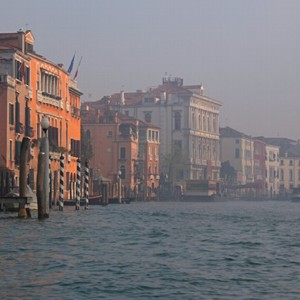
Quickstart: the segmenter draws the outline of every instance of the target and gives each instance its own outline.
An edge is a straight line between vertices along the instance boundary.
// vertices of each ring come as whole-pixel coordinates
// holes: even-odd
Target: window
[[[49,126],[48,132],[49,144],[51,146],[58,147],[58,128],[56,127]]]
[[[19,165],[20,163],[21,146],[21,141],[15,141],[15,161],[16,165]]]
[[[210,132],[211,130],[211,123],[210,118],[211,117],[207,116],[207,131]]]
[[[144,116],[145,121],[149,123],[151,122],[152,117],[151,116],[151,112],[146,112]]]
[[[175,112],[175,116],[174,120],[175,118],[174,122],[175,120],[174,129],[177,130],[181,130],[181,116],[180,112]]]
[[[25,70],[25,78],[24,81],[25,79],[25,84],[28,85],[30,85],[30,68],[26,67]]]
[[[12,162],[13,158],[13,143],[11,139],[9,142],[9,158]]]
[[[237,144],[239,144],[239,139],[236,139],[235,142]]]
[[[280,170],[280,180],[283,181],[284,179],[284,170]]]
[[[65,132],[66,136],[66,142],[67,148],[69,151],[68,147],[69,149],[69,143],[68,139],[69,135],[69,129],[68,122],[66,122],[66,134]]]
[[[235,158],[240,158],[240,150],[241,149],[237,148],[235,150]]]
[[[59,80],[57,76],[51,74],[47,71],[43,70],[41,70],[41,89],[43,94],[47,96],[58,100],[62,98],[59,97],[58,84],[59,86]]]
[[[195,115],[196,114],[192,113],[192,129],[195,129],[196,128],[195,123]]]
[[[71,140],[71,155],[74,156],[79,157],[80,155],[80,141],[72,139]]]
[[[113,132],[112,131],[108,131],[108,135],[106,135],[110,138],[114,137],[113,136]]]
[[[14,125],[14,106],[13,104],[9,104],[9,123],[10,125]]]
[[[289,162],[290,167],[291,166],[293,165],[293,161],[291,159]]]
[[[284,165],[284,161],[282,160],[280,160],[280,165]]]
[[[66,179],[67,187],[66,185],[67,190],[70,190],[71,185],[70,182],[71,182],[70,177],[70,172],[66,172]]]
[[[157,143],[159,141],[158,132],[158,131],[155,132],[156,139]]]
[[[144,99],[144,103],[154,103],[155,101],[156,100],[152,97],[145,97]]]
[[[290,170],[289,173],[289,181],[293,181],[293,170]]]
[[[126,159],[126,148],[125,147],[121,147],[120,150],[120,159]]]

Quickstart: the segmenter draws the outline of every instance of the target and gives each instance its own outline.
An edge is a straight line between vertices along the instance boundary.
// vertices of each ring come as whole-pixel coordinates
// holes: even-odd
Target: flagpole
[[[81,57],[77,67],[75,74],[73,78],[73,80],[75,80],[78,74],[78,72],[82,59],[82,55]]]

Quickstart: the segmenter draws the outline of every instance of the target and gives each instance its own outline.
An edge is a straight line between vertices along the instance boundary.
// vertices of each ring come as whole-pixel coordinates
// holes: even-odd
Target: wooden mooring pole
[[[22,140],[21,146],[20,161],[20,168],[19,189],[19,196],[21,197],[25,197],[27,193],[27,182],[28,168],[28,164],[30,156],[29,157],[30,151],[30,138],[25,136]],[[25,218],[30,217],[30,212],[29,208],[25,209],[25,204],[20,204],[19,207],[18,216],[21,218]]]
[[[38,219],[44,219],[49,217],[49,215],[47,212],[49,208],[47,208],[46,193],[45,189],[44,182],[46,178],[45,176],[46,166],[46,155],[44,152],[40,152],[38,158],[38,162],[37,183],[37,192],[38,212]]]

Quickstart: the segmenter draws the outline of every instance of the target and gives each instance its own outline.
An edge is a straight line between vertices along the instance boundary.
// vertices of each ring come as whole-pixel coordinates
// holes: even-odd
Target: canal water
[[[210,203],[187,203],[169,202],[132,203],[123,205],[93,206],[88,210],[75,211],[74,207],[65,207],[63,212],[51,211],[49,219],[40,222],[34,212],[31,219],[25,220],[16,218],[14,213],[0,213],[0,299],[249,299],[300,299],[300,203],[268,201],[248,202],[233,201]]]

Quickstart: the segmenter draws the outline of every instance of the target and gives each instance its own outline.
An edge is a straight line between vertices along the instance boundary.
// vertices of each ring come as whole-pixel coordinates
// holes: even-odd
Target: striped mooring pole
[[[60,159],[60,187],[59,204],[59,210],[62,211],[63,211],[64,201],[64,156],[65,155],[61,154]]]
[[[81,182],[80,178],[81,172],[81,161],[78,157],[77,164],[77,172],[76,189],[76,202],[75,209],[78,210],[79,210],[80,206],[80,194]]]
[[[88,196],[89,198],[89,169],[88,160],[86,160],[85,163],[85,180],[84,184],[85,200],[85,209],[88,209],[89,201]]]

